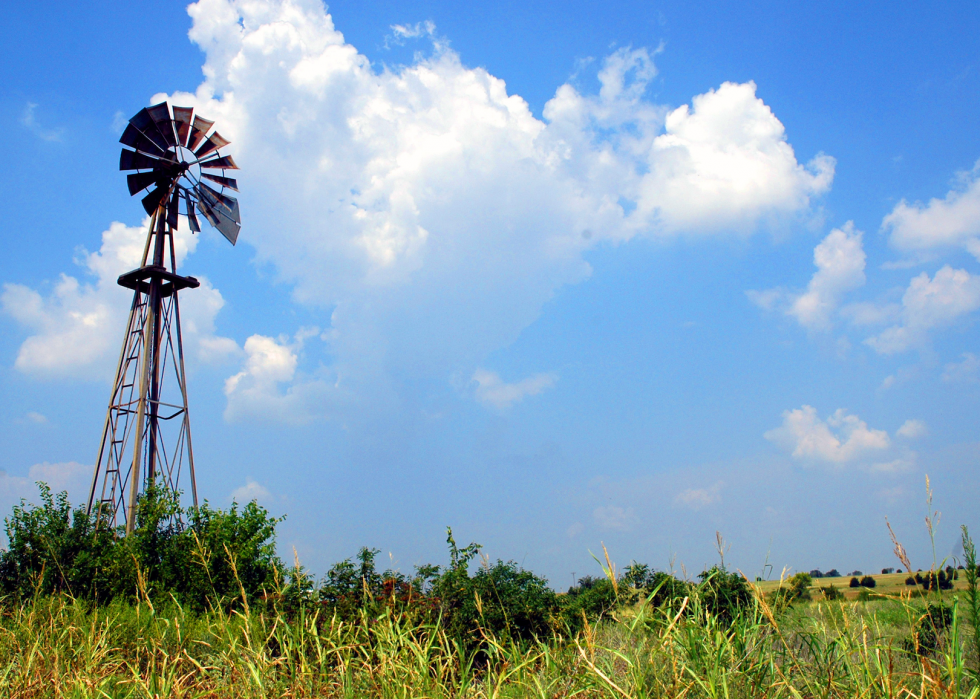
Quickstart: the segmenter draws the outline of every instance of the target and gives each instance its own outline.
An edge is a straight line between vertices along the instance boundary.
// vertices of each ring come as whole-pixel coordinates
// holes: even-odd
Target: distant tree
[[[811,578],[816,579],[824,577],[824,575],[819,569],[815,569],[810,571],[809,572],[809,576],[810,574]]]
[[[863,576],[863,572],[859,570],[855,570],[850,573],[847,575],[854,576]]]
[[[881,570],[881,574],[885,575],[894,573],[895,569],[890,567],[888,568],[884,568]]]
[[[872,576],[868,575],[861,578],[860,582],[860,586],[868,588],[872,588],[876,587],[876,581]]]
[[[860,586],[860,582],[858,578],[856,577],[851,577],[850,581],[849,582],[849,587],[854,588],[858,587]]]
[[[824,575],[824,577],[842,577],[838,570],[835,568],[830,569],[832,570],[827,571]]]

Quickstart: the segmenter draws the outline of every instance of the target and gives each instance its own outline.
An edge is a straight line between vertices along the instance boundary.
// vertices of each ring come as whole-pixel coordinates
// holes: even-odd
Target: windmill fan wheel
[[[185,214],[192,232],[201,232],[197,212],[234,245],[241,227],[238,200],[226,194],[230,190],[238,191],[237,180],[227,176],[226,171],[238,169],[231,155],[222,155],[221,151],[230,142],[212,129],[214,122],[195,115],[193,108],[170,106],[167,101],[141,110],[130,120],[120,140],[124,146],[120,158],[120,171],[136,171],[126,177],[131,196],[143,191],[149,191],[142,199],[143,206],[150,216],[160,208],[172,230],[177,228],[180,214]]]

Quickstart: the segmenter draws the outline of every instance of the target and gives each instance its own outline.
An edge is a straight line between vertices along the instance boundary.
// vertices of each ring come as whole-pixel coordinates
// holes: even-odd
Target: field
[[[908,587],[905,583],[909,573],[871,574],[877,585],[871,590],[872,594],[896,598],[911,594],[915,596],[922,594],[921,587]],[[844,594],[845,598],[849,600],[855,600],[864,588],[860,587],[854,588],[849,587],[850,576],[816,578],[808,588],[813,599],[822,599],[822,589],[832,585]],[[772,580],[755,583],[764,594],[768,594],[776,590],[780,584],[779,580]],[[953,586],[954,590],[963,590],[966,586],[965,576],[960,575],[959,579],[954,580]]]
[[[980,697],[980,653],[974,628],[980,624],[980,585],[974,544],[963,528],[964,564],[956,589],[942,592],[905,585],[905,575],[878,576],[875,590],[847,588],[848,578],[808,580],[806,576],[756,584],[719,564],[686,581],[635,562],[618,572],[606,553],[602,576],[583,578],[565,594],[556,594],[543,579],[513,563],[480,557],[478,543],[460,546],[447,529],[448,565],[417,567],[411,576],[374,567],[378,550],[362,548],[356,557],[335,564],[319,582],[296,561],[289,567],[274,554],[275,519],[255,504],[223,511],[206,506],[187,512],[184,526],[172,526],[176,503],[152,493],[138,502],[140,527],[126,537],[98,525],[98,520],[43,487],[42,505],[17,507],[5,523],[10,548],[0,552],[0,697],[309,697],[558,698],[797,699]],[[832,601],[819,589],[831,582],[844,596]]]
[[[731,620],[710,612],[696,588],[675,608],[656,608],[642,601],[624,606],[570,637],[558,635],[522,644],[485,634],[482,652],[473,652],[457,644],[440,625],[414,622],[404,615],[385,613],[344,620],[309,609],[293,616],[248,608],[240,612],[193,615],[177,604],[113,604],[100,608],[63,596],[44,597],[5,611],[0,619],[0,696],[9,697],[600,697],[904,697],[978,697],[974,632],[965,622],[963,593],[944,593],[943,600],[957,608],[948,625],[928,623],[926,599],[895,599],[867,602],[808,602],[777,610],[758,595]]]

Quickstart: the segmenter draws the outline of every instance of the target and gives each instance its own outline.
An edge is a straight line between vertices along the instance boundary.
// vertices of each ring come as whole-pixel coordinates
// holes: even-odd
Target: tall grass
[[[7,697],[640,697],[808,697],[926,698],[978,696],[973,629],[964,623],[955,603],[952,621],[935,646],[916,653],[907,642],[928,610],[925,600],[909,598],[869,602],[819,602],[795,605],[777,614],[761,596],[731,619],[714,616],[696,586],[679,607],[661,608],[643,600],[570,637],[559,633],[525,645],[488,636],[479,657],[455,641],[439,623],[420,623],[388,611],[346,621],[306,609],[289,619],[271,607],[196,615],[175,603],[115,603],[101,608],[67,596],[42,597],[5,611],[0,619],[0,695]]]

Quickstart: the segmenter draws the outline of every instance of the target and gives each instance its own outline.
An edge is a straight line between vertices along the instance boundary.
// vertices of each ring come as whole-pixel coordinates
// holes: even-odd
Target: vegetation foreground
[[[374,552],[364,549],[356,562],[343,561],[316,584],[298,563],[288,569],[270,553],[275,523],[259,508],[189,513],[186,529],[166,517],[173,503],[144,502],[144,530],[131,538],[105,540],[98,556],[72,543],[92,538],[94,523],[48,495],[43,508],[20,507],[6,520],[10,548],[0,555],[0,695],[7,697],[712,697],[979,697],[977,627],[980,609],[975,552],[968,533],[963,531],[965,559],[957,590],[909,586],[896,595],[866,594],[851,600],[810,586],[809,576],[799,575],[772,591],[765,591],[718,566],[689,583],[634,563],[619,575],[606,558],[601,579],[584,578],[566,594],[555,594],[538,578],[512,563],[477,561],[478,545],[458,548],[449,532],[450,566],[421,566],[412,577],[374,570]],[[127,555],[134,574],[131,590],[112,583]]]

